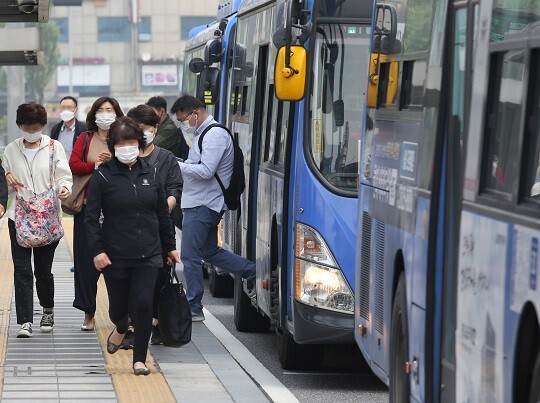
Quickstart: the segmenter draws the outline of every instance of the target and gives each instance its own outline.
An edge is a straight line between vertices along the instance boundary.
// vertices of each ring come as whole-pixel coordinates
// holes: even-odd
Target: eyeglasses
[[[193,112],[192,112],[184,118],[182,119],[178,118],[178,121],[182,123],[187,121],[193,114]]]

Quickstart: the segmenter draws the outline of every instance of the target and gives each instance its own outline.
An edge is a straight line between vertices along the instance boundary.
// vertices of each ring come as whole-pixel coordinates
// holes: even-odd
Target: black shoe
[[[163,344],[163,341],[161,333],[159,327],[159,325],[153,325],[152,328],[151,345],[159,345]]]
[[[121,347],[123,343],[123,340],[121,344],[115,344],[110,341],[110,338],[116,329],[116,327],[110,334],[107,340],[107,351],[109,354],[113,354],[117,352]]]
[[[120,348],[126,350],[133,349],[134,345],[134,331],[132,330],[128,330],[125,335]]]
[[[71,271],[73,273],[75,270],[74,266],[73,268],[72,266],[70,269],[70,273]]]

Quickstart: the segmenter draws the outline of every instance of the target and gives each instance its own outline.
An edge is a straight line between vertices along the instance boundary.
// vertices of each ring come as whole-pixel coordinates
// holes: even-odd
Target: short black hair
[[[200,109],[206,109],[205,105],[198,99],[190,95],[183,95],[176,100],[171,108],[171,113],[175,115],[177,111],[184,112],[189,111],[189,112]]]
[[[16,124],[19,126],[23,124],[31,125],[34,124],[39,124],[43,126],[47,125],[47,113],[44,107],[40,104],[33,102],[28,103],[24,103],[18,106],[16,113]]]
[[[60,101],[60,103],[65,100],[71,100],[75,103],[76,107],[78,107],[78,103],[76,99],[74,97],[70,96],[67,96],[63,97]]]
[[[128,111],[127,116],[143,124],[150,126],[155,126],[159,124],[159,118],[155,111],[148,105],[142,104],[132,108]]]
[[[144,138],[144,134],[137,121],[127,116],[118,117],[111,125],[107,137],[107,146],[112,155],[116,154],[114,147],[120,140],[137,140],[139,145],[139,149],[144,149],[146,146],[146,141]]]
[[[154,96],[149,99],[145,104],[149,106],[158,109],[162,109],[167,110],[167,103],[165,98],[160,96]]]

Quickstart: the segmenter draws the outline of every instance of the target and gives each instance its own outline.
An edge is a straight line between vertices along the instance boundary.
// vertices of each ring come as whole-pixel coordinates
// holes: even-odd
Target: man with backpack
[[[206,110],[204,104],[196,98],[188,95],[183,95],[172,105],[171,112],[179,120],[183,134],[192,139],[188,159],[179,163],[184,183],[181,205],[184,216],[183,221],[181,255],[186,283],[186,293],[194,321],[201,321],[205,319],[202,309],[202,298],[204,291],[202,268],[202,261],[208,262],[221,269],[244,278],[251,298],[255,297],[255,263],[217,246],[217,226],[226,210],[238,208],[240,195],[243,191],[244,179],[242,166],[243,162],[242,153],[229,131],[224,127],[218,124]]]

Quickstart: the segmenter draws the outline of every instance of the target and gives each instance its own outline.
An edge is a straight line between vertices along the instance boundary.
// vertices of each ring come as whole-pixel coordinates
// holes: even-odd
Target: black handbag
[[[192,327],[192,318],[191,313],[182,283],[179,280],[176,274],[175,265],[173,265],[170,271],[168,283],[163,286],[160,294],[159,309],[158,313],[159,317],[159,326],[163,341],[163,345],[169,347],[181,347],[191,341]]]

